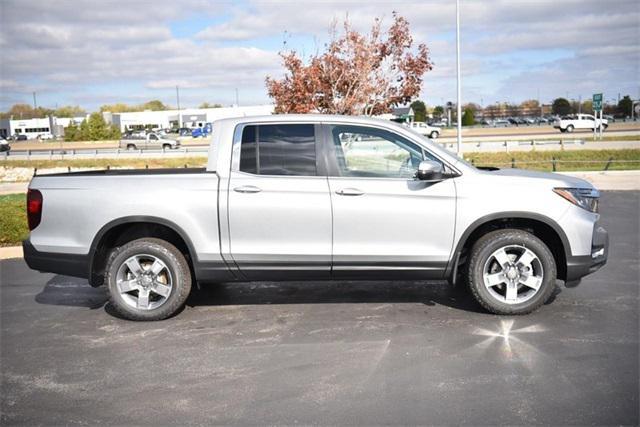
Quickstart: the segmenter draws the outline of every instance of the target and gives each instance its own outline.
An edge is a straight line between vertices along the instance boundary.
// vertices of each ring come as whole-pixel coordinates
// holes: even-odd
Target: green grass
[[[609,166],[608,170],[633,170],[640,169],[640,149],[623,149],[619,150],[586,150],[564,151],[547,151],[484,153],[465,153],[465,159],[472,161],[475,166],[511,167],[514,160],[517,168],[547,171],[553,171],[553,159],[557,160],[556,171],[591,171],[604,170],[609,160],[613,160]]]
[[[21,241],[27,237],[28,233],[28,229],[26,215],[26,199],[24,194],[7,195],[0,196],[0,246],[12,246],[20,244]]]
[[[207,157],[186,157],[182,158],[154,159],[153,158],[145,159],[85,159],[63,160],[8,160],[0,161],[0,167],[17,167],[36,168],[40,169],[62,167],[81,168],[108,168],[106,167],[144,168],[147,166],[150,168],[175,168],[187,166],[190,167],[202,167],[206,165],[207,161]]]

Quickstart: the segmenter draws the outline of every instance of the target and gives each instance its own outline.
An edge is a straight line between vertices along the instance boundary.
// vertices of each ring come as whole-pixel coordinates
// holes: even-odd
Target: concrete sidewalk
[[[23,251],[21,246],[15,246],[11,247],[0,247],[0,260],[5,259],[22,258],[23,256]]]
[[[12,182],[10,183],[0,183],[0,195],[3,195],[19,193],[26,193],[29,182]]]
[[[640,170],[632,170],[630,171],[599,171],[577,172],[559,172],[559,173],[583,179],[591,183],[597,188],[604,191],[615,190],[636,191],[640,190]]]

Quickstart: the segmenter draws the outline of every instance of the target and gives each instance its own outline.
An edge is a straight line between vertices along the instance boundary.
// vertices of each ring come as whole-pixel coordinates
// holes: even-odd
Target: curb
[[[23,250],[21,246],[14,246],[10,247],[0,247],[0,260],[20,258],[24,257],[23,256]]]

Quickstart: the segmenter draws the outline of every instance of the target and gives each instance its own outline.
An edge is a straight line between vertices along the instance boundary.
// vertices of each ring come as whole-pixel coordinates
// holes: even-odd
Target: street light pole
[[[457,152],[458,156],[461,156],[461,145],[462,141],[461,128],[461,79],[460,52],[460,21],[459,4],[459,0],[456,0],[456,63],[457,85]]]
[[[177,100],[178,116],[178,127],[179,129],[182,128],[182,121],[180,104],[179,91],[179,87],[180,86],[176,85],[176,96]]]

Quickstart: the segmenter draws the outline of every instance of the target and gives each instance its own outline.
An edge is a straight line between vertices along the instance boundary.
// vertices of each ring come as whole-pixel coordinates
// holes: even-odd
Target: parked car
[[[37,137],[37,139],[42,140],[53,140],[54,138],[54,137],[51,133],[47,132],[45,133],[39,134]]]
[[[155,133],[149,133],[144,137],[140,137],[132,134],[123,136],[119,143],[119,148],[126,148],[127,150],[146,149],[176,149],[180,147],[180,142],[176,140],[161,136]]]
[[[596,119],[593,115],[583,114],[573,115],[565,116],[554,122],[554,128],[558,129],[562,132],[566,132],[570,133],[577,129],[583,130],[585,129],[594,130],[594,128],[602,126],[604,131],[608,126],[608,121],[603,119],[604,120]]]
[[[492,121],[492,126],[497,127],[503,127],[510,126],[511,124],[510,120],[506,119],[496,119]]]
[[[588,181],[565,175],[510,169],[479,169],[400,124],[362,117],[321,115],[274,115],[216,120],[206,169],[108,170],[34,176],[27,194],[29,237],[23,244],[25,262],[34,270],[88,278],[92,286],[106,285],[114,311],[133,320],[160,320],[180,311],[195,283],[272,280],[337,279],[398,279],[466,281],[476,300],[490,312],[509,315],[530,313],[552,298],[558,278],[570,286],[607,263],[608,233],[599,225],[598,192]]]
[[[5,138],[0,136],[0,152],[7,152],[11,150],[11,147],[9,143]]]
[[[205,126],[201,127],[197,127],[192,130],[191,134],[192,138],[205,137],[209,136],[212,132],[213,128],[211,123],[206,123]]]
[[[431,126],[424,122],[412,122],[404,124],[407,126],[417,132],[432,139],[437,139],[441,132],[441,128],[433,126]]]
[[[26,134],[15,134],[11,139],[14,141],[24,141],[28,140],[28,138]]]
[[[180,128],[178,131],[179,136],[191,136],[192,132],[192,128],[188,128],[184,127],[186,128]]]

